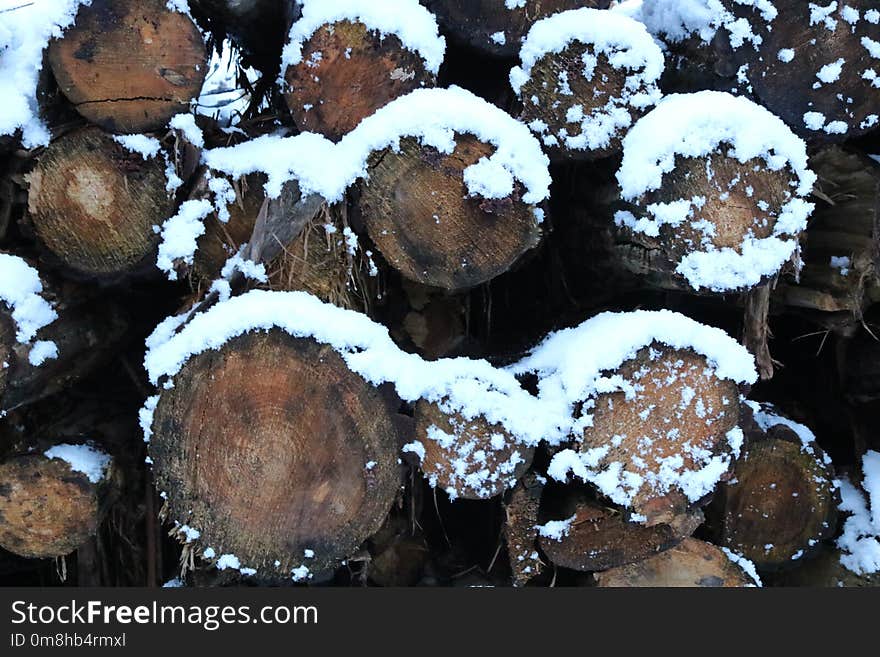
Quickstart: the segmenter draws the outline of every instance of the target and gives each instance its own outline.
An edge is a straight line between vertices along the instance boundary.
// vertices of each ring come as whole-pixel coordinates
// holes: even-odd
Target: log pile
[[[880,85],[872,65],[880,56],[880,14],[868,0],[812,9],[794,0],[750,4],[723,0],[703,23],[666,0],[623,3],[545,0],[273,2],[91,0],[0,12],[1,68],[14,72],[9,105],[0,116],[0,583],[28,585],[225,585],[394,586],[876,586],[880,548],[880,447],[875,426],[880,404]]]

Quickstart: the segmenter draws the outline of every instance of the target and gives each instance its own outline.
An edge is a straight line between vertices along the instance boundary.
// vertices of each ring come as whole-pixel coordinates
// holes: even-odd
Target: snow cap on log
[[[0,135],[11,135],[22,129],[22,143],[26,149],[49,144],[50,132],[39,117],[37,96],[38,79],[43,62],[43,52],[51,39],[61,36],[63,30],[73,23],[78,9],[85,0],[33,0],[2,11],[0,15],[0,95],[4,100],[3,110],[0,114]]]
[[[293,24],[282,58],[282,86],[294,121],[302,131],[318,132],[335,141],[353,129],[361,120],[392,100],[422,86],[433,86],[445,53],[445,40],[440,35],[434,17],[415,0],[306,0],[302,7],[302,17]]]
[[[814,206],[805,200],[817,177],[807,167],[806,146],[779,118],[749,100],[722,92],[706,91],[693,94],[677,94],[666,97],[654,109],[637,122],[624,139],[624,155],[617,176],[623,199],[636,204],[642,216],[637,217],[630,211],[618,211],[614,218],[617,224],[660,241],[669,258],[678,263],[675,270],[695,288],[720,292],[754,286],[777,272],[798,251],[798,239]]]
[[[521,182],[525,188],[523,202],[534,205],[549,197],[549,163],[538,142],[526,127],[495,106],[461,88],[452,87],[447,89],[420,89],[393,101],[365,119],[337,144],[315,134],[305,133],[292,137],[267,135],[233,146],[204,151],[204,161],[209,167],[236,177],[261,171],[268,176],[266,191],[271,198],[279,196],[284,181],[298,179],[303,194],[319,193],[329,202],[339,201],[352,183],[365,176],[370,154],[388,148],[399,150],[401,138],[411,137],[446,154],[454,150],[456,133],[469,134],[495,147],[495,152],[465,169],[464,180],[470,195],[488,199],[504,198],[513,192],[515,180]]]
[[[862,490],[846,478],[840,480],[841,503],[838,510],[850,514],[844,523],[842,535],[837,539],[837,545],[843,553],[840,559],[841,564],[849,570],[859,575],[867,575],[880,572],[880,452],[869,450],[862,456]]]
[[[520,52],[521,64],[510,71],[511,86],[523,103],[521,118],[541,139],[550,152],[562,156],[575,155],[601,157],[617,150],[623,135],[633,122],[661,98],[657,83],[664,68],[663,53],[642,24],[620,13],[583,8],[557,14],[536,22],[529,31]]]

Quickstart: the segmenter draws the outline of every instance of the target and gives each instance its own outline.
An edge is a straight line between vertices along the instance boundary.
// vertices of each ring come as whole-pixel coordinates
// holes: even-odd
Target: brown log
[[[867,38],[880,43],[880,25],[865,20],[863,13],[876,7],[874,0],[857,0],[839,4],[824,18],[814,19],[811,4],[798,0],[775,0],[774,5],[779,15],[770,23],[761,18],[759,9],[730,0],[725,0],[724,7],[736,17],[748,20],[752,30],[762,41],[755,48],[750,41],[726,51],[731,61],[721,64],[721,68],[735,71],[744,70],[748,79],[749,91],[757,97],[760,103],[782,119],[799,135],[814,141],[842,140],[864,133],[878,125],[878,107],[880,103],[880,88],[864,77],[865,72],[876,69],[877,61],[862,40]],[[824,115],[825,125],[840,121],[847,125],[844,131],[811,130],[806,127],[804,116],[808,111]],[[844,63],[838,77],[832,81],[821,81],[817,75],[823,67],[843,59]],[[859,11],[860,18],[854,25],[843,19],[843,8]],[[793,50],[793,58],[788,61],[779,53],[784,50]],[[727,36],[726,30],[722,30],[720,36]]]
[[[797,568],[779,573],[772,580],[774,585],[790,587],[797,586],[818,588],[880,587],[880,576],[876,573],[868,575],[858,575],[849,570],[840,563],[841,555],[840,550],[832,549],[824,549],[815,557],[801,564]]]
[[[41,453],[31,453],[10,458],[0,464],[0,546],[18,555],[30,558],[45,558],[67,555],[96,533],[104,508],[106,492],[109,488],[107,477],[93,483],[85,473],[72,469],[69,463],[59,458],[50,458]]]
[[[688,537],[678,545],[645,560],[599,573],[595,575],[599,587],[744,587],[754,585],[753,581],[740,567],[733,563],[723,551],[714,545]]]
[[[837,146],[831,146],[811,155],[810,166],[817,174],[818,180],[813,200],[816,206],[811,216],[809,229],[806,233],[802,257],[804,266],[797,278],[790,274],[783,277],[773,299],[789,306],[822,313],[835,312],[848,313],[858,321],[868,306],[880,300],[880,209],[880,167],[868,158]],[[849,266],[832,266],[832,257],[849,259]]]
[[[74,25],[59,39],[50,44],[48,58],[60,88],[81,115],[108,131],[136,133],[160,129],[177,113],[189,111],[190,102],[198,96],[207,71],[207,53],[199,30],[188,16],[168,9],[165,0],[94,0],[89,4],[81,5]]]
[[[693,451],[702,449],[717,455],[727,444],[727,432],[736,427],[739,417],[739,392],[734,382],[715,377],[705,357],[690,350],[676,350],[656,343],[639,351],[636,357],[624,363],[616,371],[624,380],[641,384],[642,388],[629,400],[623,391],[599,394],[592,412],[594,424],[584,430],[581,450],[608,447],[598,466],[619,462],[625,470],[642,474],[655,471],[661,459],[681,455],[685,469],[697,469]],[[680,489],[673,487],[666,492],[646,481],[633,498],[632,510],[646,517],[646,524],[672,523],[691,509],[692,504]],[[694,394],[683,404],[685,392]]]
[[[706,199],[702,208],[693,208],[693,216],[675,226],[665,223],[660,226],[657,239],[622,228],[619,241],[639,248],[623,248],[619,250],[624,266],[636,273],[653,275],[660,285],[671,288],[683,287],[681,276],[674,272],[675,265],[687,254],[701,249],[704,241],[716,249],[731,248],[740,254],[743,241],[748,235],[758,239],[769,237],[773,232],[780,209],[788,200],[793,176],[784,168],[776,171],[768,169],[763,159],[755,158],[743,163],[724,154],[715,153],[706,158],[677,158],[674,169],[663,175],[661,185],[638,200],[636,214],[645,213],[648,205],[655,203],[667,203],[698,197]],[[714,229],[714,234],[707,235],[698,222],[708,221]],[[768,203],[763,210],[759,205],[762,201]]]
[[[520,256],[539,242],[540,230],[532,207],[522,202],[519,185],[508,198],[491,200],[468,197],[462,171],[493,152],[493,148],[470,135],[458,135],[453,153],[443,154],[433,148],[421,146],[414,138],[401,138],[399,151],[387,149],[372,156],[369,168],[369,181],[361,185],[360,210],[369,235],[387,261],[406,278],[426,285],[455,290],[473,287],[506,271]]]
[[[518,92],[523,104],[519,119],[528,125],[538,122],[542,126],[541,139],[546,152],[552,160],[585,159],[590,160],[602,158],[621,151],[621,142],[627,127],[612,130],[606,145],[594,147],[571,148],[560,134],[573,138],[584,136],[580,116],[573,120],[569,113],[572,108],[579,107],[583,117],[604,116],[610,112],[609,104],[615,99],[623,99],[631,94],[648,92],[648,86],[643,82],[635,83],[637,71],[622,67],[615,67],[604,52],[596,53],[591,43],[573,42],[560,51],[547,53],[532,66],[528,79]],[[611,105],[616,111],[625,110],[630,116],[633,124],[651,108],[647,107],[637,109],[620,100],[618,105]],[[584,55],[595,56],[597,61],[589,80],[584,74]]]
[[[15,342],[15,332],[7,309],[0,304],[0,417],[7,412],[34,402],[69,387],[104,364],[115,355],[114,350],[122,343],[128,327],[128,321],[114,304],[72,306],[62,302],[57,307],[59,318],[38,333],[38,339],[53,341],[58,349],[58,358],[49,358],[36,367],[29,362],[30,346]]]
[[[404,279],[401,284],[408,303],[408,310],[401,321],[404,337],[412,342],[419,354],[430,360],[447,356],[456,351],[464,342],[466,338],[467,310],[467,296],[462,294],[449,294]]]
[[[427,0],[423,3],[436,15],[442,27],[458,40],[491,55],[508,57],[513,56],[519,51],[522,40],[535,22],[552,14],[585,6],[605,10],[610,4],[610,0],[524,0],[512,9],[508,7],[505,0]],[[500,32],[504,34],[504,40],[492,37]]]
[[[302,62],[285,69],[286,85],[285,99],[295,123],[300,130],[319,133],[336,142],[353,129],[365,118],[394,99],[421,87],[434,86],[435,76],[427,70],[420,55],[404,47],[399,38],[392,34],[384,36],[360,22],[342,21],[320,27],[302,47]]]
[[[153,267],[159,237],[153,229],[173,214],[174,200],[166,191],[165,165],[160,157],[144,159],[141,154],[130,151],[97,128],[91,127],[70,133],[56,140],[40,154],[34,169],[27,177],[30,188],[28,202],[29,219],[38,238],[65,267],[82,276],[110,279]]]
[[[572,518],[567,535],[556,538],[542,536],[538,539],[540,547],[552,562],[559,566],[584,572],[606,570],[642,560],[678,544],[683,538],[691,534],[702,521],[702,513],[698,510],[687,513],[677,522],[670,524],[665,523],[648,526],[628,521],[619,511],[588,501],[583,500],[576,504],[569,515],[563,513],[564,519]]]
[[[816,552],[822,539],[829,538],[835,531],[839,498],[833,483],[833,469],[823,461],[824,454],[815,442],[805,447],[792,429],[781,424],[770,428],[766,434],[760,431],[750,432],[748,444],[735,465],[732,480],[719,488],[719,497],[724,508],[721,532],[721,544],[746,557],[762,570],[776,570],[796,567],[799,560]]]
[[[415,413],[416,423],[416,439],[424,446],[425,454],[421,461],[421,469],[433,487],[438,487],[449,492],[451,496],[467,499],[487,499],[500,494],[512,486],[531,465],[534,449],[519,445],[501,425],[491,424],[480,416],[469,420],[458,413],[448,414],[436,404],[422,400],[417,404]],[[437,440],[435,431],[451,442],[447,446]]]
[[[348,369],[339,355],[328,347],[275,330],[245,334],[226,343],[222,348],[192,357],[174,379],[174,388],[163,390],[156,408],[149,451],[153,460],[157,489],[166,493],[169,518],[201,532],[195,544],[202,551],[210,547],[216,555],[235,554],[242,564],[266,578],[289,578],[292,569],[304,566],[317,573],[349,555],[381,525],[399,488],[398,439],[389,402],[374,388]]]

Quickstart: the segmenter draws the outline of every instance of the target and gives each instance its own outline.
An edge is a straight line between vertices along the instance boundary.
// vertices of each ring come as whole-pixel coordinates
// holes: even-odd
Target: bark
[[[207,53],[199,30],[188,16],[168,9],[165,0],[93,0],[91,4],[80,6],[74,25],[59,39],[50,44],[48,58],[59,87],[82,116],[108,131],[136,133],[162,129],[176,113],[189,112],[189,104],[200,92],[207,69]]]
[[[435,403],[420,401],[416,407],[416,439],[422,443],[425,449],[425,455],[421,462],[421,469],[434,487],[454,491],[454,496],[466,499],[487,499],[502,493],[527,470],[531,463],[534,450],[517,444],[502,425],[491,424],[482,417],[467,419],[458,413],[451,414],[444,411]],[[440,440],[450,440],[449,444],[444,444]]]
[[[436,16],[441,25],[455,40],[465,43],[489,55],[508,57],[516,55],[519,51],[522,40],[535,22],[556,13],[585,6],[601,9],[608,8],[610,0],[527,0],[518,7],[511,9],[506,7],[505,0],[426,0],[425,4]],[[503,44],[499,38],[492,39],[499,32],[504,34]]]
[[[169,517],[199,530],[198,549],[214,548],[216,555],[235,554],[243,565],[255,568],[262,578],[289,578],[292,569],[305,565],[316,573],[350,554],[381,525],[401,484],[397,463],[399,443],[390,404],[382,394],[351,371],[331,348],[275,330],[265,333],[249,333],[232,340],[219,349],[192,357],[174,380],[174,387],[162,392],[155,414],[150,448],[158,491],[166,491]],[[314,550],[313,558],[304,558],[305,550]]]
[[[645,560],[596,574],[599,587],[743,587],[753,585],[752,580],[717,547],[711,544],[688,537],[678,545]]]
[[[402,138],[399,151],[386,150],[373,155],[369,170],[369,181],[361,186],[360,211],[369,235],[387,262],[406,278],[427,285],[452,290],[474,287],[506,271],[520,256],[538,243],[541,234],[532,207],[522,202],[519,189],[505,199],[484,199],[469,197],[462,171],[482,158],[491,155],[492,147],[469,135],[458,135],[454,152],[445,155],[430,147],[423,147],[413,138]]]
[[[504,506],[504,516],[503,535],[507,548],[514,586],[522,586],[539,573],[542,563],[537,551],[537,543],[538,533],[537,528],[540,502],[544,486],[534,473],[528,472],[517,484]]]
[[[383,36],[359,22],[341,21],[320,27],[303,46],[301,63],[286,68],[285,77],[288,86],[285,98],[295,124],[302,131],[316,132],[336,141],[356,127],[362,120],[396,98],[419,88],[435,85],[434,75],[427,71],[419,54],[404,47],[395,35]]]
[[[643,387],[628,399],[625,392],[602,393],[597,398],[593,412],[593,425],[585,429],[581,449],[609,448],[601,463],[621,462],[624,470],[635,472],[656,469],[661,460],[678,455],[683,456],[683,468],[696,469],[696,463],[691,455],[694,449],[703,449],[716,454],[727,444],[727,432],[736,426],[739,419],[738,390],[735,382],[717,379],[705,357],[688,350],[677,350],[655,343],[651,347],[640,350],[636,357],[626,362],[614,372],[627,381],[641,383]],[[690,510],[693,505],[683,493],[674,487],[665,493],[655,491],[651,485],[643,485],[633,500],[632,507],[635,512],[646,516],[648,525],[670,523]],[[643,443],[646,437],[653,441],[647,448]],[[686,399],[685,393],[693,393],[692,399]]]
[[[46,558],[66,555],[75,550],[96,533],[107,502],[107,492],[110,488],[106,479],[94,484],[84,473],[72,469],[68,463],[60,459],[51,459],[38,452],[9,458],[0,465],[0,546],[16,554],[29,558]]]
[[[777,0],[774,4],[779,16],[769,24],[760,18],[758,9],[729,0],[725,0],[724,5],[735,17],[747,19],[762,42],[756,49],[748,41],[738,48],[727,51],[728,60],[720,66],[736,71],[746,66],[749,89],[765,107],[781,118],[802,137],[815,141],[839,141],[862,134],[876,125],[877,109],[880,104],[880,88],[863,76],[863,72],[876,69],[876,61],[862,42],[865,37],[880,42],[880,25],[871,23],[863,18],[853,25],[843,19],[837,10],[828,15],[834,26],[829,31],[825,20],[812,18],[811,4],[798,0]],[[838,121],[846,123],[846,129],[841,132],[814,131],[806,128],[804,116],[809,111],[824,115],[826,125]],[[834,82],[823,82],[816,76],[823,67],[841,59],[845,60],[839,76]],[[873,0],[855,0],[845,4],[861,14],[877,6]],[[788,63],[780,59],[779,52],[784,49],[794,50],[794,56]],[[722,30],[720,37],[726,37],[726,31]]]
[[[158,156],[146,160],[138,153],[129,151],[101,130],[92,127],[72,132],[56,140],[41,153],[32,172],[28,175],[29,189],[28,207],[29,221],[37,237],[63,266],[82,277],[110,280],[152,268],[159,238],[154,229],[174,213],[174,200],[166,193],[165,165]]]
[[[800,559],[807,558],[816,551],[820,541],[831,536],[836,529],[837,506],[839,498],[833,483],[833,470],[822,461],[823,453],[815,443],[805,448],[796,434],[788,427],[781,425],[769,428],[766,436],[759,432],[750,434],[750,442],[735,465],[732,481],[721,486],[719,493],[724,508],[721,535],[721,544],[746,557],[762,570],[776,570],[796,567]]]

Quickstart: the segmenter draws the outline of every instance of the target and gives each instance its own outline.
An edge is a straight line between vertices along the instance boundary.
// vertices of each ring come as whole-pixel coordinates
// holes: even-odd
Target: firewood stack
[[[0,120],[0,583],[31,585],[230,585],[757,586],[877,584],[880,570],[880,305],[880,13],[871,0],[819,6],[793,0],[747,3],[732,0],[589,2],[522,0],[249,0],[38,0],[0,13],[0,68],[7,99]]]

